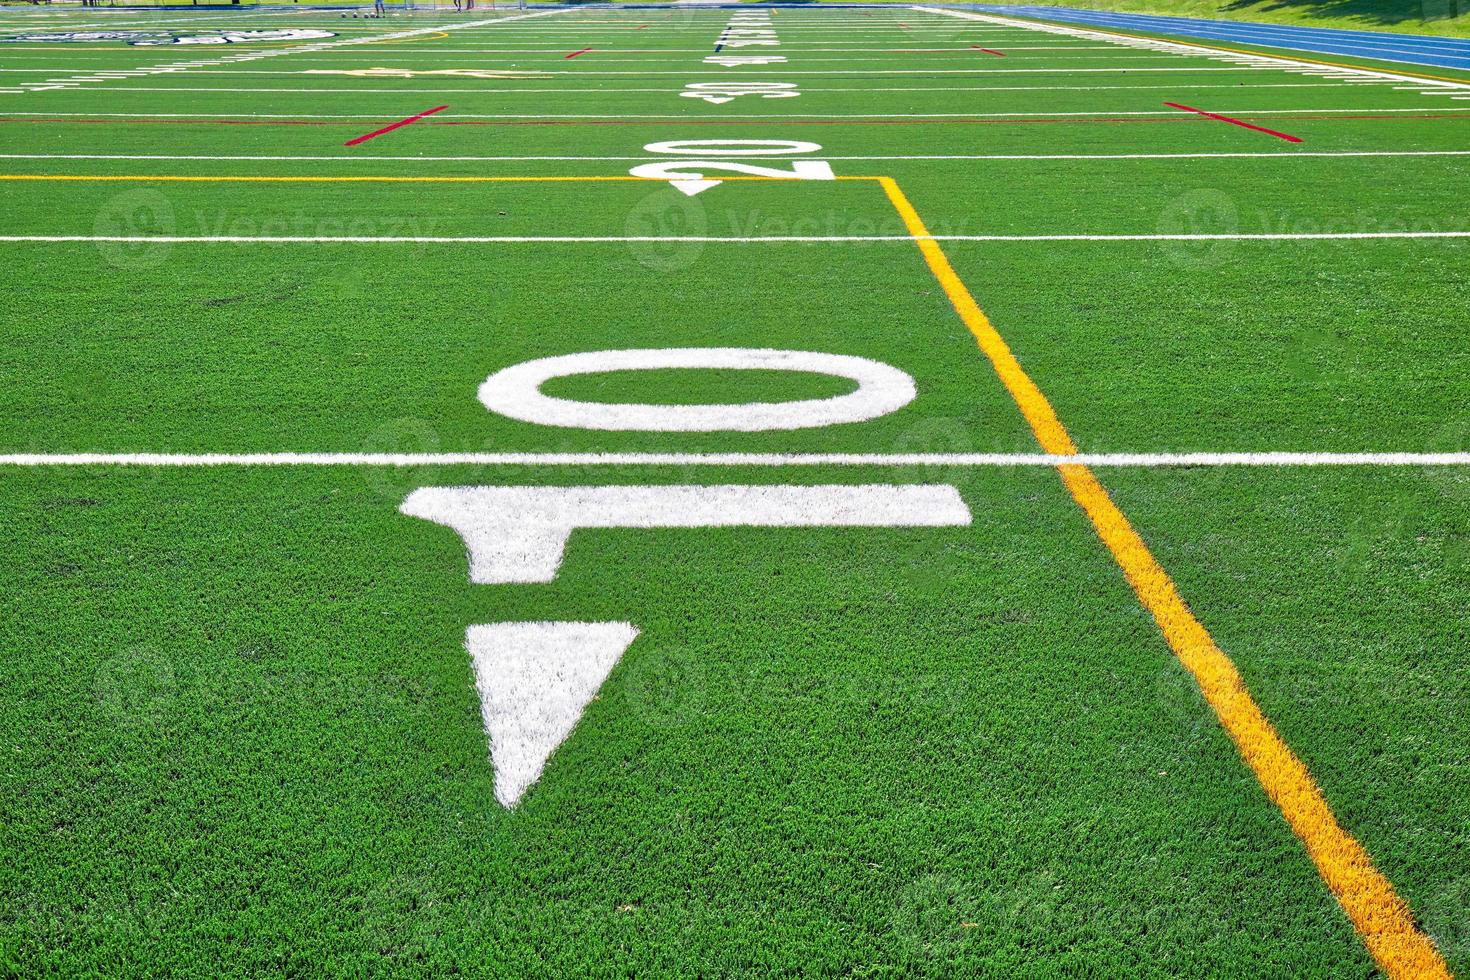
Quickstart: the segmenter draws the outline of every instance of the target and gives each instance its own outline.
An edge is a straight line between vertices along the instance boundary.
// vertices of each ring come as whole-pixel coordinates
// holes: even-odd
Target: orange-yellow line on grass
[[[345,182],[424,183],[531,182],[645,182],[668,183],[671,178],[622,175],[585,176],[399,176],[377,175],[323,176],[299,175],[90,175],[68,174],[0,174],[0,181],[84,181],[99,182],[110,181],[161,182],[247,182],[322,183]],[[720,181],[746,181],[787,182],[805,180],[800,177],[739,175],[714,178]],[[885,179],[865,176],[836,176],[835,181],[872,181]],[[372,161],[372,156],[364,156],[363,161]]]
[[[1190,610],[1170,578],[1091,470],[1081,464],[1063,464],[1057,467],[1064,484],[1085,513],[1177,657],[1189,672],[1270,799],[1277,805],[1382,970],[1391,978],[1449,978],[1449,969],[1430,939],[1416,926],[1410,908],[1375,866],[1367,852],[1339,823],[1306,766],[1285,743],[1253,699],[1235,665]],[[1074,456],[1078,449],[1045,396],[1027,374],[961,280],[894,179],[878,179],[943,290],[993,366],[1046,453]]]

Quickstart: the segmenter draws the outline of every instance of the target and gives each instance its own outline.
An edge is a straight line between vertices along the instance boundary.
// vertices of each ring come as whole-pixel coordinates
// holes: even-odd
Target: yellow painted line
[[[1003,339],[977,304],[953,269],[939,244],[932,239],[919,216],[893,179],[883,176],[879,182],[923,254],[931,271],[974,336],[1029,424],[1045,452],[1060,455],[1076,455],[1077,448],[1045,397],[1024,371]]]
[[[1304,763],[1290,749],[1255,703],[1237,669],[1185,603],[1175,585],[1088,466],[1063,463],[1057,470],[1181,663],[1187,668],[1269,798],[1277,805],[1382,970],[1390,977],[1447,980],[1450,971],[1430,939],[1416,926],[1412,912],[1358,842],[1342,828]],[[950,301],[1011,394],[1045,452],[1073,456],[1077,448],[1041,391],[1031,380],[968,291],[896,182],[886,176],[879,181]]]
[[[1164,41],[1209,50],[1274,58],[1320,66],[1356,69],[1412,78],[1470,84],[1470,79],[1423,74],[1399,70],[1317,60],[1299,57],[1294,54],[1270,54],[1269,51],[1292,51],[1263,45],[1268,51],[1244,49],[1202,43],[1192,40],[1181,40],[1177,35],[1146,35],[1110,30],[1096,29],[1088,26],[1033,18],[1019,17],[1015,19],[1028,19],[1057,26],[1069,27],[1092,31],[1101,34],[1152,41]]]
[[[245,182],[322,183],[355,182],[407,183],[568,182],[639,182],[670,183],[668,177],[640,177],[629,175],[603,176],[317,176],[300,175],[108,175],[0,174],[0,181],[163,182]],[[790,182],[804,180],[800,177],[742,176],[715,177],[720,181]],[[837,181],[872,180],[880,178],[851,176],[837,176]],[[364,156],[364,161],[369,162],[374,158]]]

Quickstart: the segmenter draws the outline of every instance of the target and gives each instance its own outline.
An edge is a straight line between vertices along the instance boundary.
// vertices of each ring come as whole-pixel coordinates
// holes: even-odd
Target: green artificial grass
[[[682,466],[0,467],[0,745],[0,972],[16,975],[1161,976],[1366,976],[1376,969],[1359,937],[1053,471],[973,466]],[[32,92],[0,92],[6,175],[123,179],[5,181],[5,236],[547,237],[607,240],[460,242],[0,241],[6,316],[0,363],[0,452],[1033,453],[1038,444],[876,181],[729,181],[691,198],[659,182],[165,181],[166,176],[398,177],[625,176],[662,140],[806,140],[840,177],[892,177],[936,236],[1464,231],[1466,160],[1460,153],[1470,115],[1449,96],[1173,55],[896,9],[777,11],[774,30],[787,63],[727,70],[707,62],[730,11],[594,10]],[[1096,471],[1275,724],[1454,969],[1470,967],[1465,912],[1465,468],[1173,469]],[[1085,452],[1467,450],[1464,239],[941,242],[943,252]],[[914,402],[871,421],[781,432],[643,433],[544,427],[492,414],[475,397],[486,376],[524,360],[585,351],[669,347],[757,347],[857,355],[899,367],[916,381]],[[474,585],[456,533],[397,511],[418,487],[724,484],[952,484],[973,516],[969,527],[578,529],[548,584]],[[472,624],[550,620],[632,622],[642,631],[517,808],[500,807],[464,636]],[[558,398],[681,405],[834,397],[854,385],[826,375],[669,369],[562,377],[543,389]],[[5,44],[0,85],[241,53],[249,47],[143,48],[98,44]],[[176,29],[318,27],[345,39],[468,22],[442,12],[369,23],[304,11],[191,22]],[[679,96],[689,82],[795,81],[799,97],[709,103]],[[94,25],[96,11],[0,13],[0,35]],[[1171,100],[1293,134],[1300,144],[1163,106]],[[350,139],[446,103],[445,111],[353,147]],[[877,241],[631,241],[667,238],[883,238]],[[363,77],[372,68],[459,74]],[[789,171],[781,156],[730,158]]]

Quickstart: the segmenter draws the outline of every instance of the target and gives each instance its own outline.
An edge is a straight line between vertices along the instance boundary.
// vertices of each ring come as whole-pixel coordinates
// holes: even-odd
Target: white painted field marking
[[[1071,68],[937,69],[790,70],[783,75],[848,76],[966,75],[1066,74],[1165,72],[1176,74],[1190,74],[1220,72],[1246,72],[1257,70],[1249,66],[1173,67],[1143,67],[1129,68]],[[537,70],[536,77],[576,75],[588,78],[630,76],[644,77],[670,75],[680,76],[718,74],[714,72],[690,71],[652,71],[582,70],[574,71]],[[38,91],[82,84],[80,78],[52,78],[44,81],[19,83],[25,88]],[[170,65],[151,68],[142,73],[149,75],[163,75],[197,71],[194,65]],[[244,60],[244,56],[238,55],[208,64],[221,64]],[[292,53],[300,49],[285,49],[270,53],[283,54]],[[680,115],[664,118],[685,118]],[[263,58],[265,53],[257,52]],[[279,116],[292,114],[273,114]]]
[[[823,148],[821,144],[809,141],[746,139],[682,139],[649,143],[644,146],[645,152],[669,155],[772,156],[772,150],[785,150],[784,154],[775,154],[783,157],[816,152]]]
[[[426,487],[411,492],[399,508],[402,513],[450,527],[460,535],[469,553],[471,581],[478,584],[553,582],[573,531],[579,528],[836,527],[918,527],[967,526],[972,515],[955,488],[948,485],[604,486],[584,487],[502,486]],[[472,658],[496,780],[495,797],[510,808],[539,777],[550,754],[564,741],[620,657],[639,633],[631,623],[520,622],[470,626],[464,643]]]
[[[1132,37],[1102,31],[992,15],[918,6],[911,9],[943,16],[1089,40],[1100,40],[1124,47],[1141,48],[1156,52],[1206,58],[1228,62],[1246,69],[1273,69],[1338,77],[1354,77],[1401,82],[1408,76],[1418,85],[1449,90],[1470,90],[1470,82],[1460,82],[1447,79],[1430,79],[1382,70],[1333,65],[1329,66],[1283,56],[1270,56],[1240,51],[1227,51],[1203,45],[1145,37]]]
[[[470,626],[464,642],[471,658],[495,775],[495,797],[504,807],[511,808],[539,778],[550,755],[568,737],[593,697],[639,632],[632,624],[620,622],[514,622]]]
[[[1439,157],[1470,156],[1469,150],[1305,151],[1282,150],[1258,152],[1206,152],[1083,154],[938,154],[826,156],[827,161],[871,162],[888,161],[1082,160],[1155,160],[1233,158],[1274,158],[1283,160],[1308,157]],[[569,161],[620,162],[647,161],[645,156],[516,155],[496,156],[456,155],[451,156],[277,155],[204,155],[0,153],[1,159],[68,160],[236,161],[473,162],[565,162]],[[776,160],[789,159],[791,155],[750,153],[749,157]]]
[[[585,352],[522,362],[492,374],[479,388],[478,399],[489,409],[507,417],[536,424],[607,431],[673,431],[686,432],[790,430],[862,421],[886,415],[910,403],[918,393],[911,377],[895,367],[865,358],[827,353],[740,348],[676,348]],[[668,405],[584,402],[547,396],[538,389],[550,379],[592,373],[660,370],[665,369],[769,370],[825,374],[858,382],[857,391],[823,399],[715,405]]]
[[[255,86],[238,88],[226,86],[131,86],[108,93],[112,96],[138,93],[167,92],[324,94],[474,94],[478,95],[575,94],[585,92],[627,94],[669,94],[680,90],[665,88],[606,88],[580,89],[569,86],[550,88],[522,88],[496,87],[492,92],[482,88],[375,88],[363,87],[341,88],[308,88]],[[1146,84],[1119,86],[915,86],[809,87],[803,91],[860,94],[880,92],[929,93],[1039,91],[1139,91],[1153,89],[1173,91],[1188,90],[1226,90],[1237,93],[1243,89],[1314,88],[1338,87],[1332,82],[1281,83],[1225,85],[1207,84]]]
[[[923,53],[928,54],[953,54],[959,56],[974,57],[974,50],[965,45],[960,47],[934,48],[880,48],[858,47],[822,48],[802,47],[798,49],[803,56],[811,53],[885,53],[891,55]],[[457,54],[492,55],[552,54],[565,55],[567,46],[563,45],[558,47],[529,47],[513,46],[478,48],[450,48],[434,45],[432,55]],[[1006,51],[1025,50],[1116,50],[1115,45],[1027,45],[1006,43]],[[54,46],[17,46],[4,49],[9,57],[53,57],[59,53]],[[666,48],[655,49],[613,48],[621,53],[666,54],[671,55],[708,52],[708,47],[686,49]],[[377,41],[373,50],[375,56],[383,54],[411,54],[419,56],[412,60],[422,61],[425,50],[414,47],[395,47]],[[111,58],[111,52],[92,52],[84,50],[68,50],[63,53],[69,57],[86,57]],[[895,58],[863,59],[835,58],[804,58],[804,61],[840,62],[853,60],[891,61]],[[641,59],[652,63],[673,63],[673,58]],[[785,60],[783,56],[768,56],[757,55],[748,57],[775,58],[777,64]],[[356,52],[321,52],[325,55],[345,54],[351,56]],[[507,43],[497,39],[498,45]]]
[[[788,120],[792,119],[983,118],[1060,118],[1083,117],[1105,118],[1124,117],[1178,117],[1178,110],[1131,110],[1098,114],[1092,111],[1036,112],[901,113],[726,113],[723,118]],[[382,114],[362,113],[317,114],[307,113],[182,113],[112,112],[16,112],[0,111],[0,117],[92,118],[275,119],[380,119]],[[1431,109],[1422,106],[1410,108],[1360,108],[1220,109],[1222,113],[1243,117],[1278,115],[1363,113],[1432,113],[1470,112],[1470,108],[1436,106]],[[688,114],[497,114],[446,112],[440,118],[475,119],[590,119],[602,120],[651,119],[688,120]]]
[[[288,55],[306,54],[388,40],[420,36],[448,31],[496,25],[508,22],[549,16],[566,12],[565,8],[499,18],[402,31],[371,37],[346,38],[279,48],[251,48],[233,52],[217,58],[141,66],[134,68],[134,72],[148,75],[187,72],[199,68],[247,62]],[[34,92],[74,87],[80,82],[107,81],[102,78],[73,78],[59,77],[33,83],[22,83],[23,88]]]
[[[951,61],[972,63],[975,59],[975,51],[966,47],[949,49],[909,49],[893,52],[890,56],[864,57],[801,57],[802,64],[824,63],[837,64],[886,64],[895,62],[913,64]],[[705,64],[713,64],[728,68],[759,67],[770,64],[785,64],[791,62],[784,55],[712,55],[701,60]],[[1081,54],[1071,58],[1055,55],[1048,56],[1048,63],[1058,60],[1077,61],[1134,61],[1160,63],[1168,57],[1156,54],[1120,52],[1114,47],[1109,54]],[[622,57],[613,49],[598,49],[604,53],[595,65],[633,64],[674,65],[679,59],[664,57]],[[520,60],[513,56],[531,52],[516,51],[500,57],[454,58],[455,63],[478,62],[488,64]],[[426,59],[419,57],[384,55],[384,49],[374,49],[373,58],[388,62],[423,64]],[[437,48],[433,51],[436,57],[444,52]],[[1007,52],[1015,50],[1011,45],[1007,45]]]
[[[790,171],[779,170],[771,167],[731,161],[687,160],[647,162],[629,169],[630,176],[656,179],[669,179],[670,186],[691,197],[724,182],[707,176],[710,170],[732,171],[747,175],[808,180],[836,180],[835,175],[828,160],[794,159],[791,155],[818,152],[823,148],[820,144],[806,141],[746,139],[682,139],[645,144],[644,150],[649,153],[678,155],[689,152],[707,156],[735,157],[765,156],[772,147],[783,147],[792,161]]]
[[[751,66],[761,66],[773,64],[783,64],[787,62],[787,57],[775,55],[712,55],[703,59],[705,63],[719,65],[726,68],[731,68]],[[845,59],[810,59],[814,60],[827,60],[840,61]],[[628,61],[634,59],[616,59],[620,61]]]
[[[709,179],[710,171],[724,171],[747,175],[799,180],[836,180],[835,174],[826,160],[793,159],[787,172],[770,167],[732,161],[691,160],[649,162],[630,169],[631,176],[657,180],[668,180],[671,185],[691,197],[721,183],[721,179]]]
[[[757,527],[924,527],[969,525],[971,514],[955,488],[944,484],[912,485],[664,485],[556,487],[540,486],[484,486],[424,487],[411,492],[399,508],[402,513],[454,529],[468,548],[471,581],[477,584],[534,584],[554,581],[572,533],[575,529]]]
[[[1038,453],[542,453],[488,452],[403,453],[309,452],[231,453],[26,453],[0,454],[0,467],[148,467],[175,468],[311,466],[318,467],[525,466],[529,467],[684,466],[739,467],[833,466],[946,467],[1053,467],[1070,464],[1094,467],[1148,468],[1191,467],[1429,467],[1470,465],[1470,452],[1319,452],[1265,451],[1245,452],[1084,453],[1063,456]]]
[[[1394,232],[1250,233],[1187,234],[1064,234],[984,235],[760,236],[242,236],[192,236],[0,235],[0,243],[101,243],[246,244],[508,244],[541,243],[588,244],[636,242],[663,243],[797,244],[802,243],[866,243],[935,241],[980,242],[1110,242],[1151,241],[1303,241],[1326,240],[1470,239],[1470,231],[1404,231]]]
[[[760,99],[782,99],[799,97],[800,93],[796,84],[788,82],[725,81],[688,83],[679,96],[701,100],[713,105],[722,105],[741,97],[752,97]]]

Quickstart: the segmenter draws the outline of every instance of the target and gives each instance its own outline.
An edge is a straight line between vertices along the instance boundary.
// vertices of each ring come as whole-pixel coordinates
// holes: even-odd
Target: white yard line
[[[549,94],[574,95],[580,93],[611,94],[671,94],[683,91],[683,87],[655,88],[572,88],[565,86],[554,88],[361,88],[296,88],[253,86],[240,88],[217,86],[131,86],[110,91],[109,96],[148,92],[237,93],[320,94],[407,94],[416,95],[439,94],[472,94],[480,97],[525,94]],[[861,95],[878,92],[930,93],[973,92],[1056,91],[1143,91],[1153,89],[1168,91],[1209,90],[1238,92],[1244,89],[1315,88],[1337,87],[1337,82],[1270,83],[1261,85],[1227,84],[1152,84],[1117,86],[979,86],[857,87],[802,87],[805,92],[843,93]],[[257,74],[250,71],[229,74]]]
[[[508,53],[498,57],[459,57],[438,59],[439,52],[436,48],[428,58],[429,52],[419,52],[414,55],[387,56],[375,49],[372,55],[375,62],[404,63],[432,66],[441,60],[460,66],[471,64],[497,65],[516,64],[522,70],[531,70],[515,56],[524,52]],[[933,54],[935,52],[895,52],[892,56],[875,58],[802,58],[802,64],[818,63],[859,64],[870,63],[887,64],[895,62],[912,64],[929,63],[938,59],[926,58],[921,62],[910,55],[917,53]],[[583,66],[614,64],[654,64],[672,66],[680,63],[680,58],[650,58],[616,57],[609,50],[592,61],[582,61]],[[1168,56],[1151,53],[1121,54],[1115,51],[1105,54],[1080,56],[1079,60],[1088,60],[1112,62],[1129,59],[1150,60],[1157,63],[1166,61]],[[976,50],[957,50],[944,52],[946,61],[962,61],[988,63]],[[530,64],[545,62],[553,66],[562,61],[569,50],[562,49]],[[317,56],[345,54],[351,57],[362,57],[361,53],[354,51],[319,52]],[[53,70],[92,70],[84,67]],[[1045,60],[1050,63],[1060,59],[1054,55]],[[569,46],[579,42],[569,42]]]
[[[1071,464],[1095,467],[1355,467],[1378,466],[1470,466],[1470,452],[1244,452],[1116,453],[1064,455],[1013,453],[805,453],[506,453],[484,452],[394,453],[273,452],[269,453],[28,453],[0,454],[0,467],[140,466],[145,467],[291,466],[351,466],[406,467],[472,465],[497,466],[755,466],[1052,467]]]
[[[1229,65],[1225,66],[1147,66],[1098,68],[1062,67],[1033,68],[901,69],[858,69],[850,70],[824,69],[816,70],[772,69],[765,74],[827,76],[947,75],[1070,74],[1161,72],[1180,74],[1215,73],[1238,73],[1261,70],[1254,66]],[[592,77],[638,76],[696,76],[729,79],[728,72],[698,69],[660,71],[612,70],[553,70],[532,67],[518,70],[533,71],[540,75]],[[164,74],[184,71],[195,72],[209,67],[258,59],[265,57],[303,52],[306,48],[294,48],[265,52],[256,51],[256,58],[242,55],[210,62],[192,62],[152,66],[140,66],[121,70],[144,74]],[[758,70],[744,73],[754,78],[763,75]],[[92,72],[100,69],[76,69],[81,72]],[[1404,78],[1394,77],[1390,81],[1403,82]],[[366,43],[361,40],[341,43]]]
[[[976,56],[975,50],[967,45],[960,47],[912,49],[874,48],[799,48],[800,53],[840,53],[859,52],[898,55],[917,53],[949,53]],[[432,48],[432,54],[543,54],[566,55],[569,46],[565,45],[540,48],[516,47],[447,48],[436,45]],[[653,49],[603,47],[593,47],[599,53],[632,54],[710,54],[710,46],[687,49],[658,48]],[[7,57],[30,55],[41,56],[58,55],[57,44],[46,44],[6,46]],[[1030,50],[1111,50],[1111,45],[1007,45],[1005,51]],[[407,53],[422,55],[429,50],[416,47],[391,47],[385,45],[374,49],[374,53]],[[90,56],[115,58],[115,51],[68,50],[63,53],[69,57]],[[804,59],[817,61],[845,61],[850,59]],[[677,62],[677,58],[667,58],[666,62]],[[872,59],[877,60],[901,60],[897,59]]]
[[[1027,118],[1042,119],[1084,117],[1106,118],[1125,117],[1166,117],[1188,119],[1176,110],[1162,110],[1035,112],[901,113],[729,113],[722,118],[759,119],[788,119]],[[9,111],[0,110],[0,117],[90,118],[275,119],[380,119],[383,113],[223,113],[67,112]],[[1410,108],[1331,108],[1241,109],[1217,107],[1215,111],[1242,117],[1303,114],[1470,112],[1470,107],[1417,106]],[[656,119],[690,120],[688,114],[499,114],[446,112],[439,115],[439,119],[592,119],[601,120]]]
[[[1153,241],[1302,241],[1327,240],[1470,239],[1470,231],[1397,231],[1371,232],[1167,234],[1064,234],[911,236],[907,235],[713,236],[215,236],[0,235],[0,243],[261,244],[514,244],[703,243],[707,244],[838,243],[912,243],[922,241],[951,242],[1130,242]]]
[[[1240,158],[1259,159],[1396,157],[1447,157],[1470,156],[1470,150],[1305,151],[1282,150],[1267,152],[1123,153],[1119,154],[972,154],[876,155],[823,155],[825,160],[853,162],[905,161],[1150,160]],[[232,161],[291,161],[412,162],[643,162],[659,159],[651,156],[588,156],[566,155],[479,156],[473,155],[445,156],[285,155],[49,154],[0,153],[0,159],[69,160]],[[741,159],[787,160],[800,158],[788,155],[747,153]]]

